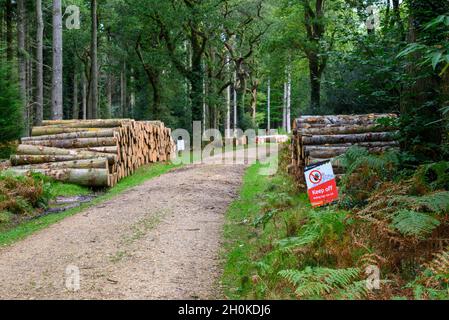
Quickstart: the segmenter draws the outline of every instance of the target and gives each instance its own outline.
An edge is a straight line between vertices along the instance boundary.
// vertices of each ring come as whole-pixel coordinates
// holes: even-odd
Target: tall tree
[[[43,63],[43,44],[44,26],[42,10],[42,0],[36,0],[36,19],[37,23],[36,40],[36,90],[35,113],[34,124],[38,126],[42,124],[43,118],[44,91]]]
[[[91,68],[90,73],[91,77],[90,82],[90,87],[89,94],[90,92],[88,111],[88,119],[96,119],[98,116],[98,25],[97,4],[97,0],[91,0],[91,43],[90,52]]]
[[[14,55],[13,44],[13,28],[12,24],[13,18],[13,13],[12,0],[6,0],[6,5],[5,3],[6,9],[6,17],[5,15],[6,23],[6,33],[7,55],[7,61],[10,62],[12,61]]]
[[[51,115],[53,120],[59,120],[63,119],[63,47],[62,24],[62,7],[61,0],[53,0],[53,63],[52,86],[52,110]]]
[[[321,47],[322,46],[321,42],[324,36],[326,30],[324,21],[325,5],[326,0],[301,0],[304,10],[304,23],[307,35],[307,42],[303,44],[303,49],[308,59],[309,64],[311,91],[311,109],[313,113],[319,110],[321,105],[321,82],[322,76],[328,61],[327,55],[323,54]],[[315,2],[315,11],[312,7],[312,2]]]
[[[19,73],[19,85],[23,107],[22,110],[23,113],[24,133],[27,134],[29,129],[28,108],[27,79],[27,64],[26,41],[26,13],[25,0],[18,0],[17,4],[18,8],[18,22],[17,26],[18,42]]]

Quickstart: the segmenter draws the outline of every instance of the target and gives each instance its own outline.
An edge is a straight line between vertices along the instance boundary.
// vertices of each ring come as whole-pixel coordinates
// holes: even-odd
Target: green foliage
[[[365,296],[367,290],[366,287],[366,282],[359,282],[361,271],[357,268],[338,269],[322,268],[318,267],[314,268],[308,267],[303,270],[283,270],[279,272],[279,275],[284,278],[290,283],[295,286],[295,292],[298,297],[303,298],[316,299],[329,295],[361,297]]]
[[[278,243],[281,250],[291,250],[300,247],[313,244],[323,240],[326,238],[337,238],[341,236],[345,230],[347,214],[344,212],[340,212],[332,210],[311,210],[304,214],[304,216],[307,220],[299,231],[298,235],[296,237],[292,237],[280,240]]]
[[[426,189],[431,191],[444,189],[445,190],[449,190],[449,162],[443,161],[441,162],[428,164],[420,166],[416,172],[414,178],[416,184]]]
[[[422,300],[422,299],[439,300],[449,300],[449,253],[447,250],[435,254],[435,258],[430,262],[424,266],[424,271],[413,281],[407,284],[406,287],[412,289],[414,294],[415,299]]]
[[[345,196],[340,202],[343,207],[351,207],[365,205],[372,192],[376,191],[383,181],[394,181],[400,174],[399,167],[401,163],[401,155],[395,151],[388,151],[380,155],[370,154],[368,150],[364,148],[355,146],[350,148],[346,153],[337,158],[345,169],[345,175],[341,182],[341,191]]]
[[[440,221],[437,219],[427,214],[419,212],[407,210],[403,210],[396,212],[393,216],[392,223],[392,227],[402,233],[403,235],[416,237],[421,238],[431,233],[434,229],[440,225]]]
[[[0,115],[1,113],[0,122],[0,144],[18,139],[21,134],[23,124],[22,117],[22,109],[18,87],[14,79],[14,75],[10,68],[5,63],[0,63]]]
[[[419,63],[422,65],[432,65],[433,70],[437,70],[437,66],[441,66],[439,75],[441,76],[448,70],[449,66],[449,41],[446,40],[442,43],[436,46],[434,45],[432,46],[420,43],[410,43],[403,51],[398,54],[397,58],[401,58],[418,52],[423,54],[424,59]],[[425,26],[424,30],[427,31],[431,30],[436,31],[442,32],[444,34],[448,34],[447,28],[449,25],[449,16],[445,15],[441,15],[431,21]]]
[[[415,210],[428,211],[434,213],[441,214],[445,214],[449,213],[449,192],[445,191],[441,191],[421,196],[399,196],[395,197],[388,202],[388,206],[398,206],[407,208],[411,208]]]
[[[4,212],[8,212],[15,215],[27,216],[32,215],[37,211],[46,207],[51,197],[50,184],[44,181],[41,176],[37,175],[20,177],[13,176],[6,172],[7,173],[0,173],[0,211]]]

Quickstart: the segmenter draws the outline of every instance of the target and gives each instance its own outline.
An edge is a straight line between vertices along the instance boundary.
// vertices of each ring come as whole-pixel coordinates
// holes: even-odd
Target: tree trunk
[[[13,41],[13,25],[12,27],[13,15],[12,0],[6,0],[6,44],[7,46],[6,51],[7,61],[10,62],[12,61],[14,56]]]
[[[267,128],[268,134],[270,134],[271,128],[271,80],[269,77],[268,81],[267,96]]]
[[[378,133],[365,133],[361,134],[339,135],[323,135],[319,136],[303,137],[303,141],[304,145],[319,145],[330,144],[353,143],[367,142],[378,141],[393,141],[395,138],[394,133],[388,132],[382,132]]]
[[[47,163],[60,162],[96,159],[102,156],[97,153],[96,155],[15,155],[11,156],[10,161],[12,166],[22,166],[35,165],[39,165]]]
[[[35,115],[35,119],[34,123],[36,126],[40,126],[43,120],[44,89],[43,64],[43,41],[44,25],[42,13],[42,0],[36,0],[36,18],[37,22],[36,43],[36,98]]]
[[[107,78],[107,113],[109,118],[112,118],[112,106],[113,82],[113,76],[111,72],[109,72]]]
[[[318,57],[315,55],[309,59],[310,78],[311,88],[311,113],[318,113],[320,109],[321,105],[321,75],[319,72]]]
[[[288,83],[284,82],[283,103],[283,107],[282,114],[283,118],[282,119],[282,129],[285,130],[286,130],[286,121],[287,97],[287,84]]]
[[[257,109],[258,91],[259,82],[258,80],[254,80],[252,85],[251,92],[251,103],[252,119],[254,127],[256,127],[256,119]]]
[[[226,91],[226,131],[225,129],[226,138],[230,138],[231,122],[231,85],[228,85]],[[229,77],[230,75],[230,59],[228,54],[226,57],[227,73]]]
[[[123,62],[123,67],[121,73],[121,105],[122,117],[127,117],[127,107],[128,109],[127,102],[127,88],[126,69],[126,62]]]
[[[53,0],[53,65],[52,88],[52,119],[57,120],[63,119],[63,54],[62,19],[62,15],[61,0]]]
[[[192,103],[192,121],[202,121],[202,116],[203,94],[203,70],[202,66],[201,59],[192,59],[192,70],[190,80],[191,90],[190,95]]]
[[[91,70],[90,93],[88,113],[88,119],[98,119],[98,64],[97,31],[98,27],[97,22],[97,0],[91,0],[91,18],[92,22],[91,29],[91,46],[90,50],[91,60]]]
[[[45,140],[60,140],[67,139],[90,138],[113,137],[115,129],[104,129],[96,131],[82,131],[82,128],[79,128],[79,131],[70,133],[65,133],[49,135],[37,136],[22,138],[21,142],[27,144],[28,141]]]
[[[24,130],[24,134],[28,135],[29,126],[28,119],[28,108],[27,79],[27,69],[26,46],[26,13],[25,0],[17,0],[18,16],[17,30],[18,38],[18,42],[19,76],[19,84],[21,97],[23,118]]]
[[[26,143],[29,145],[41,146],[58,148],[71,149],[96,147],[117,146],[117,139],[113,137],[102,137],[100,138],[77,138],[73,139],[51,140],[31,140]]]
[[[53,178],[56,180],[69,183],[92,187],[105,187],[109,186],[109,173],[107,169],[40,169],[31,169],[32,172],[40,173]],[[9,169],[12,173],[20,175],[24,175],[30,172],[30,170],[19,170]]]
[[[79,111],[78,92],[78,77],[75,69],[73,79],[73,99],[72,114],[72,118],[75,119],[79,119]]]
[[[108,161],[104,158],[99,158],[97,159],[75,160],[56,162],[51,162],[38,164],[15,166],[13,170],[19,170],[42,169],[84,169],[108,169]]]
[[[85,74],[83,71],[82,76],[82,119],[85,120],[87,119],[87,79]]]
[[[292,88],[291,74],[290,70],[288,71],[287,94],[286,114],[286,121],[287,133],[291,133],[291,86]]]

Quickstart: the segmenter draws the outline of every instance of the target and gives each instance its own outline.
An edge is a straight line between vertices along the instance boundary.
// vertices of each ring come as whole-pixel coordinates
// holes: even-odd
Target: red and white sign
[[[321,163],[307,167],[305,171],[305,176],[307,184],[309,197],[313,207],[317,207],[322,206],[335,201],[338,199],[338,191],[336,181],[331,162],[325,162]]]

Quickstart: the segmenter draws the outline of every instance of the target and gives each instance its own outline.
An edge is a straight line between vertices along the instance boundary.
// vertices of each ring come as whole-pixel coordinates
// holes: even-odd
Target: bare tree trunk
[[[290,67],[288,73],[287,93],[286,115],[286,124],[287,132],[290,133],[291,133],[291,89],[292,83],[291,78],[291,74]]]
[[[89,106],[89,110],[88,115],[90,119],[94,119],[98,118],[98,50],[97,35],[98,31],[97,18],[97,0],[91,0],[91,18],[92,22],[91,31],[91,46],[90,50],[91,60],[91,80],[90,84],[91,86],[90,91]]]
[[[226,131],[225,129],[226,138],[230,138],[231,122],[231,85],[228,85],[227,89],[226,90]],[[226,61],[227,66],[227,70],[228,76],[230,73],[230,59],[228,54],[226,57],[227,63]]]
[[[234,76],[233,95],[233,112],[234,122],[233,126],[235,132],[236,128],[237,130],[238,122],[238,100],[236,87],[237,77],[236,72],[234,72]]]
[[[73,101],[72,118],[75,119],[79,119],[79,112],[78,93],[78,77],[75,69],[74,73],[73,82]]]
[[[121,99],[122,117],[125,118],[127,117],[127,88],[126,69],[126,62],[123,62],[123,67],[121,73]]]
[[[36,97],[35,116],[35,120],[34,122],[36,126],[40,126],[43,120],[44,89],[43,68],[43,41],[44,25],[42,13],[42,0],[36,0],[36,18],[37,22],[36,45]]]
[[[84,72],[83,71],[82,82],[82,104],[83,120],[86,120],[87,118],[87,81],[88,83],[87,78]]]
[[[111,118],[112,116],[112,99],[113,81],[113,77],[111,73],[108,73],[107,86],[107,112],[109,117]]]
[[[267,127],[268,135],[271,128],[271,80],[269,77],[268,81],[267,94]]]
[[[18,38],[18,47],[19,69],[19,84],[22,103],[22,108],[24,128],[24,134],[27,135],[29,130],[28,115],[27,82],[26,84],[27,77],[26,44],[26,33],[25,29],[26,25],[26,15],[25,0],[17,0],[18,16],[17,32]]]
[[[62,49],[63,51],[62,25],[62,15],[61,0],[53,0],[53,65],[52,88],[52,120],[63,120],[63,56]]]
[[[11,0],[6,0],[6,40],[7,50],[6,48],[7,61],[10,62],[13,60],[14,53],[13,46],[13,31],[12,24],[13,16],[13,12]]]
[[[282,127],[285,131],[287,126],[286,123],[287,122],[286,120],[287,98],[287,84],[288,83],[284,82],[284,87],[283,104],[283,116]]]
[[[253,124],[255,127],[256,123],[257,106],[258,92],[259,80],[254,80],[252,84],[251,91],[251,107]]]
[[[130,114],[131,118],[134,118],[135,106],[135,83],[134,70],[135,69],[131,68],[130,73],[131,73],[130,80],[130,96],[129,100],[130,104]]]

